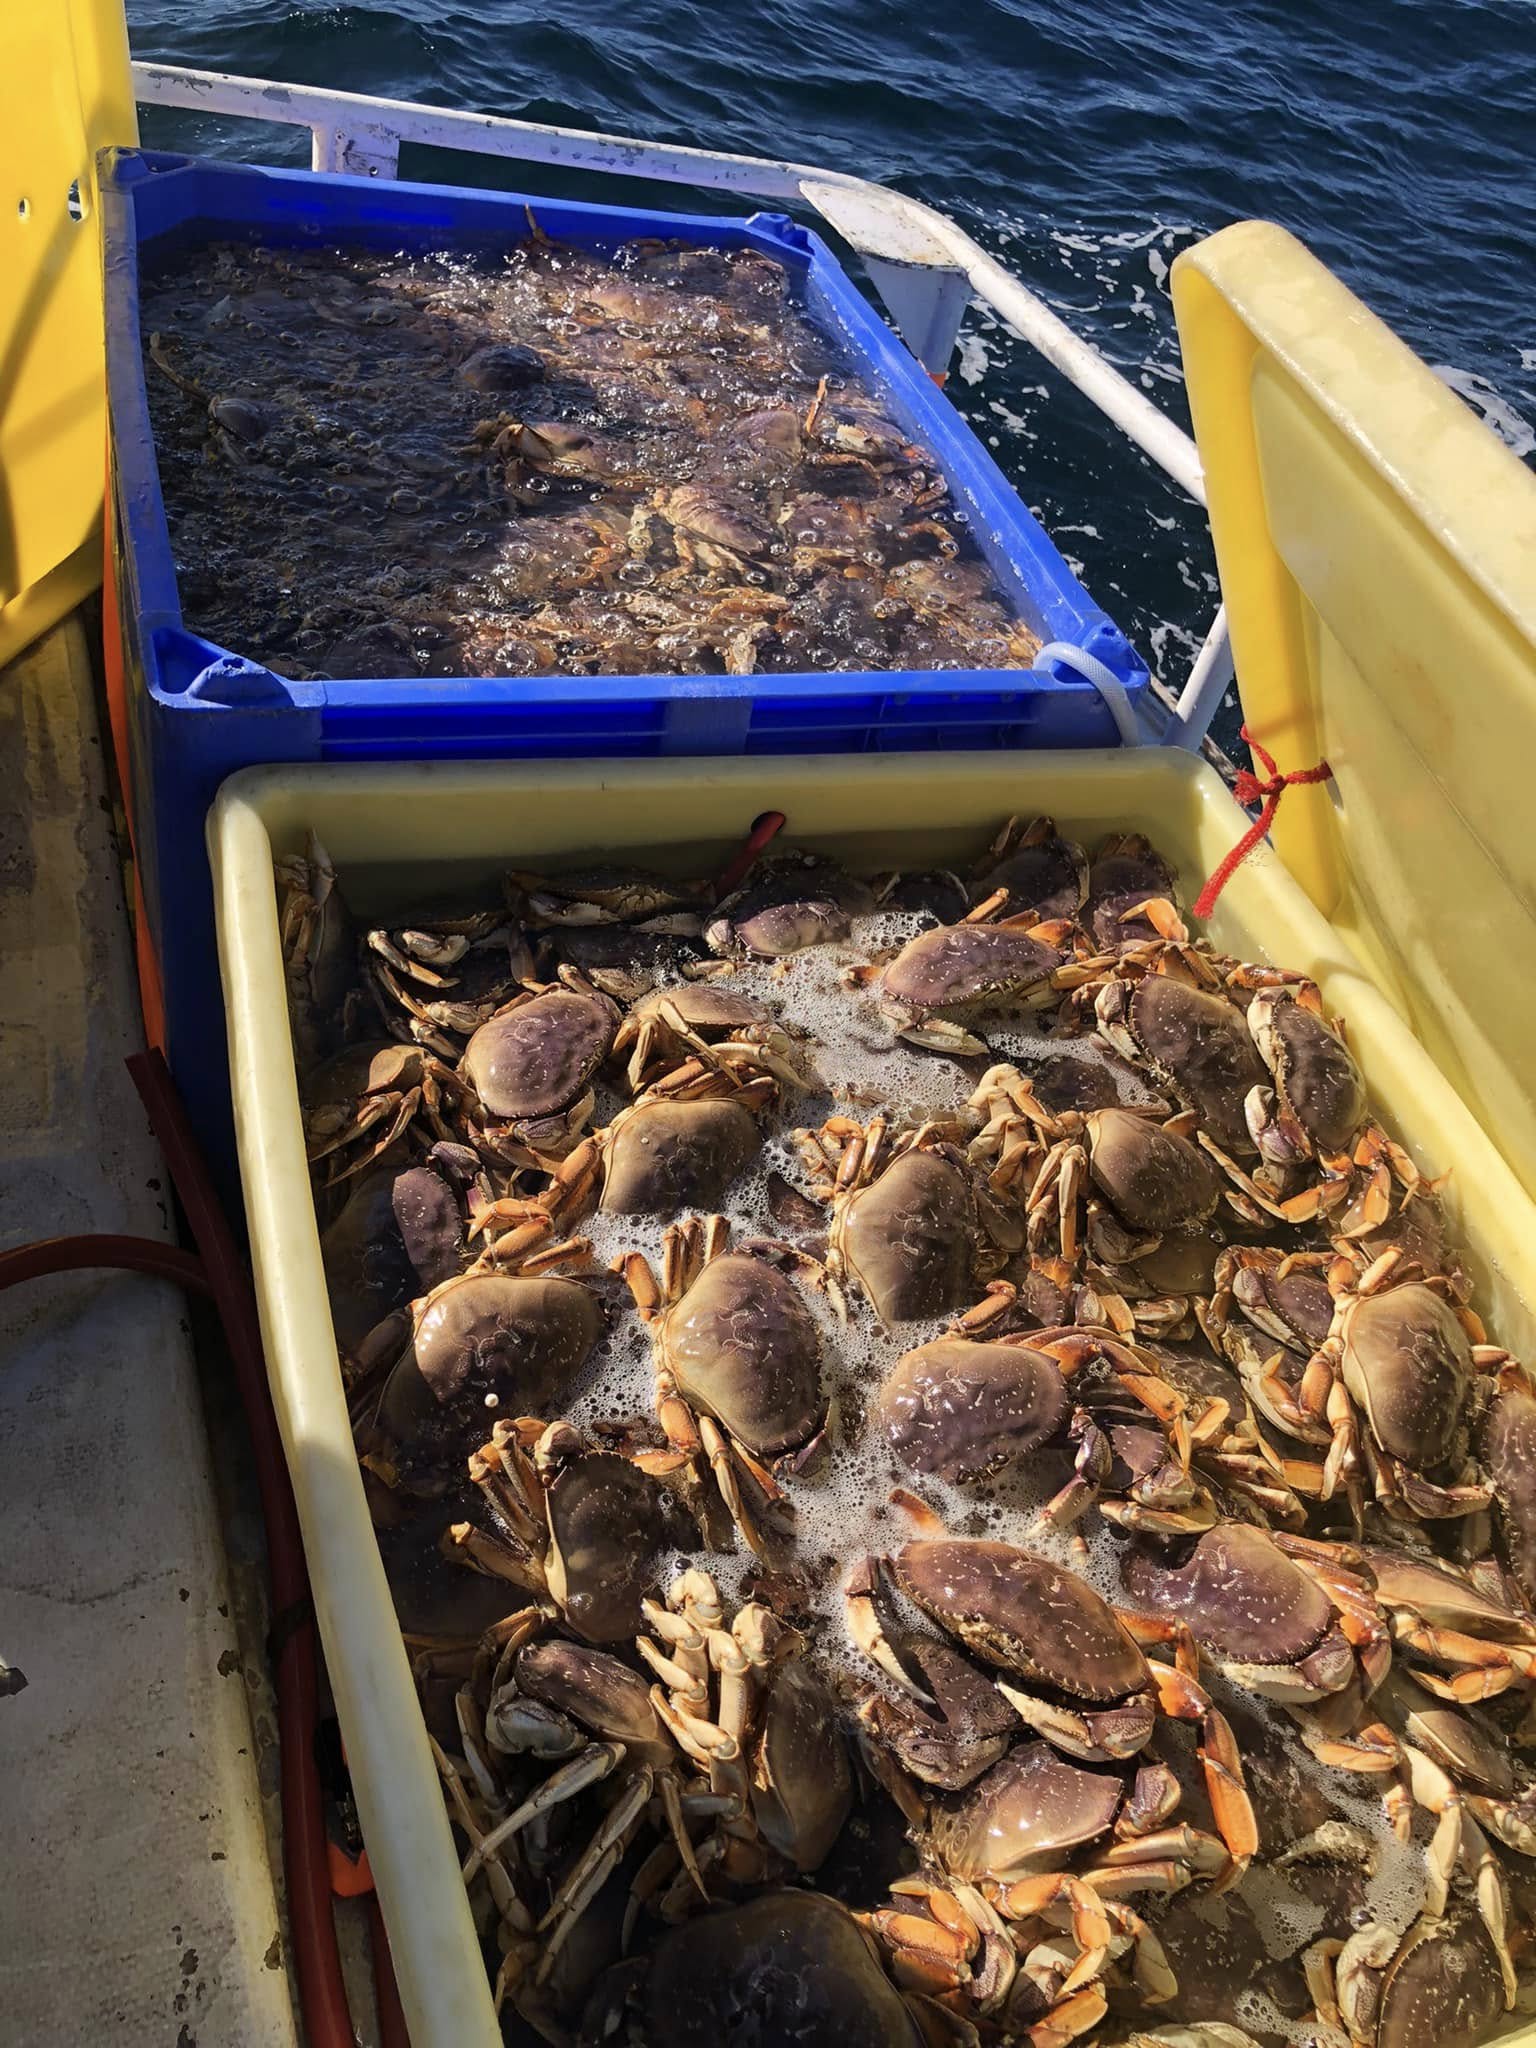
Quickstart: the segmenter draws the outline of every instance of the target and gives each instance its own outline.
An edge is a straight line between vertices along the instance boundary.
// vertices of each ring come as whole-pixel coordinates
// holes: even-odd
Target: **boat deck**
[[[0,1701],[0,1835],[7,1844],[7,1882],[0,1890],[0,2033],[36,2048],[112,2038],[186,2048],[290,2048],[297,2038],[274,1870],[276,1747],[260,1645],[260,1526],[245,1498],[232,1396],[208,1403],[220,1455],[215,1474],[187,1303],[171,1284],[136,1274],[90,1272],[30,1281],[0,1296],[0,1487],[6,1506],[6,1557],[0,1572],[0,1653],[25,1676],[25,1688]],[[119,1232],[169,1239],[173,1228],[166,1173],[123,1061],[141,1042],[136,985],[86,631],[77,616],[55,629],[0,673],[0,954],[0,1248],[66,1233]]]

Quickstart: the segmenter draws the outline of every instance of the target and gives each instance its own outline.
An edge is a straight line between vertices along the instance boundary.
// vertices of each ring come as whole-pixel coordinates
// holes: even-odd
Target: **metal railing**
[[[924,203],[858,177],[788,161],[725,153],[356,94],[151,63],[133,64],[135,97],[142,102],[311,129],[313,169],[392,179],[403,142],[600,173],[686,184],[755,199],[806,205],[856,250],[904,342],[930,371],[945,371],[971,297],[978,297],[1203,508],[1206,500],[1200,459],[1193,440],[948,216]],[[1218,610],[1181,693],[1153,683],[1167,715],[1156,739],[1191,749],[1200,747],[1233,673],[1224,610]]]

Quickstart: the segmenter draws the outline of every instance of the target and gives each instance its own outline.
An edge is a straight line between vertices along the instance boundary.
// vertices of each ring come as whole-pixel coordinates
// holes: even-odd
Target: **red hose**
[[[197,1256],[158,1240],[104,1233],[41,1240],[0,1253],[0,1290],[31,1279],[69,1271],[108,1268],[140,1272],[174,1281],[188,1291],[211,1296],[213,1288]]]
[[[395,1976],[382,1912],[375,1892],[368,1899],[378,2033],[382,2048],[410,2048],[410,2038]]]
[[[266,1532],[272,1616],[272,1651],[279,1726],[284,1865],[302,2011],[310,2048],[355,2048],[335,1934],[322,1789],[313,1747],[319,1704],[316,1641],[299,1524],[266,1377],[254,1299],[243,1261],[162,1053],[154,1050],[130,1056],[126,1064],[143,1101],[192,1229],[202,1268],[220,1313],[248,1426]]]

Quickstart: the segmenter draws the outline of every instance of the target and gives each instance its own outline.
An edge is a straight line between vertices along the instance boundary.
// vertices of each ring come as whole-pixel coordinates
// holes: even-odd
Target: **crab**
[[[714,1833],[698,1850],[696,1867],[708,1886],[759,1884],[793,1873],[806,1876],[820,1867],[840,1835],[853,1801],[852,1770],[829,1694],[803,1656],[804,1640],[758,1601],[743,1604],[728,1625],[716,1583],[707,1572],[691,1568],[672,1582],[664,1604],[650,1599],[643,1605],[650,1636],[640,1636],[636,1648],[659,1681],[650,1694],[657,1713],[681,1751],[706,1774],[710,1791],[727,1806]],[[637,1883],[644,1894],[652,1895],[674,1860],[665,1850]],[[681,1884],[686,1899],[691,1859],[684,1854]],[[664,1918],[675,1909],[664,1893],[659,1904]]]
[[[657,1814],[702,1891],[688,1822],[719,1811],[720,1802],[684,1778],[676,1745],[656,1710],[647,1680],[613,1654],[562,1638],[540,1640],[551,1624],[547,1610],[529,1606],[488,1638],[491,1653],[476,1658],[476,1668],[490,1664],[480,1681],[460,1688],[455,1712],[466,1766],[486,1811],[463,1867],[466,1885],[484,1871],[495,1896],[517,1895],[517,1866],[512,1862],[525,1831],[548,1820],[562,1806],[601,1785],[606,1809],[596,1829],[565,1870],[537,1924],[513,1931],[535,1938],[511,1943],[495,1988],[498,2008],[510,1989],[522,1990],[535,1955],[531,1989],[546,1983],[578,1924],[649,1814]],[[503,1791],[502,1778],[523,1756],[555,1767],[519,1800]]]
[[[1500,1541],[1510,1571],[1527,1600],[1536,1600],[1536,1390],[1525,1367],[1508,1361],[1496,1372],[1478,1424],[1477,1445],[1482,1468],[1491,1487]]]
[[[449,1181],[430,1165],[379,1168],[350,1180],[345,1204],[321,1236],[321,1248],[333,1325],[341,1351],[354,1355],[383,1320],[401,1310],[414,1294],[426,1294],[458,1272],[464,1257],[463,1215],[458,1196]]]
[[[308,833],[305,854],[280,857],[274,865],[279,897],[279,931],[295,1056],[302,1075],[334,1047],[339,1031],[341,1009],[353,977],[356,931],[332,863],[316,833]]]
[[[916,1474],[934,1476],[952,1484],[973,1484],[1024,1460],[1064,1431],[1071,1409],[1066,1378],[1057,1361],[1022,1338],[1004,1342],[980,1341],[949,1335],[905,1352],[882,1384],[872,1414],[901,1463]]]
[[[628,1055],[627,1076],[631,1091],[636,1094],[687,1062],[767,1072],[787,1088],[804,1089],[809,1079],[797,1062],[794,1042],[755,1002],[719,984],[702,980],[654,989],[633,1004],[621,1023],[613,1045],[614,1056]]]
[[[1096,946],[1115,947],[1142,940],[1165,939],[1181,941],[1187,937],[1178,913],[1175,872],[1144,836],[1138,833],[1110,834],[1096,851],[1087,876],[1081,918]]]
[[[873,880],[878,910],[919,915],[932,925],[955,923],[963,919],[970,906],[970,892],[955,872],[945,869],[899,870],[880,875]]]
[[[867,884],[846,874],[835,862],[808,853],[789,851],[758,861],[743,885],[720,900],[706,925],[705,940],[711,952],[726,958],[777,959],[817,945],[842,942],[849,936],[852,918],[873,914],[876,900]]]
[[[893,1134],[879,1117],[866,1125],[835,1115],[814,1132],[798,1130],[794,1139],[811,1177],[811,1194],[831,1208],[826,1272],[841,1303],[843,1283],[856,1280],[882,1325],[938,1316],[970,1299],[977,1283],[999,1268],[1023,1240],[1018,1217],[992,1196],[983,1178],[935,1123]]]
[[[425,1046],[445,1060],[458,1060],[465,1040],[510,1000],[533,973],[533,955],[522,929],[495,912],[482,912],[394,930],[370,929],[364,938],[364,982],[385,1029],[394,1037]]]
[[[404,1151],[403,1140],[424,1127],[429,1136],[450,1143],[455,1135],[448,1114],[468,1098],[468,1089],[451,1068],[424,1048],[371,1040],[341,1049],[312,1069],[299,1086],[306,1154],[319,1187],[336,1188],[353,1176]]]
[[[1087,1112],[1076,1132],[1067,1129],[1048,1150],[1028,1197],[1029,1235],[1033,1250],[1052,1240],[1070,1266],[1085,1247],[1099,1264],[1112,1269],[1142,1261],[1172,1237],[1194,1236],[1213,1214],[1222,1195],[1222,1180],[1204,1152],[1186,1135],[1191,1125],[1187,1114],[1164,1122],[1131,1109],[1113,1108]],[[1102,1199],[1087,1198],[1085,1224],[1080,1235],[1079,1214],[1090,1181]]]
[[[1466,1452],[1474,1374],[1508,1355],[1484,1343],[1480,1321],[1432,1281],[1391,1282],[1395,1258],[1388,1253],[1363,1274],[1329,1275],[1336,1297],[1329,1335],[1314,1352],[1302,1376],[1296,1399],[1302,1412],[1331,1432],[1320,1497],[1328,1500],[1342,1483],[1354,1500],[1366,1480],[1382,1508],[1401,1519],[1460,1517],[1488,1505],[1491,1489],[1479,1480]]]
[[[987,1044],[966,1026],[989,1018],[1016,1016],[1049,1003],[1058,992],[1069,955],[1070,928],[1062,919],[1042,923],[1029,912],[1019,918],[934,927],[908,942],[884,968],[850,969],[850,985],[861,986],[878,978],[881,1008],[901,1038],[922,1047],[961,1056],[985,1054]]]
[[[1056,1563],[1007,1543],[929,1535],[909,1542],[885,1563],[899,1590],[935,1623],[998,1673],[996,1686],[1026,1727],[1057,1752],[1086,1763],[1126,1762],[1146,1748],[1160,1715],[1199,1722],[1206,1789],[1226,1851],[1220,1868],[1231,1882],[1257,1848],[1252,1812],[1244,1792],[1240,1759],[1227,1724],[1198,1681],[1198,1654],[1186,1624],[1111,1607],[1078,1576]],[[924,1696],[892,1646],[875,1607],[875,1567],[868,1561],[853,1572],[848,1601],[849,1626],[856,1642],[900,1688],[920,1699]],[[1156,1859],[1167,1845],[1145,1836],[1146,1857],[1111,1856],[1112,1867]],[[1148,1660],[1141,1645],[1173,1648],[1173,1665]],[[975,1840],[984,1841],[991,1824],[981,1822]]]
[[[942,2038],[980,2039],[976,2022],[1001,2038],[1055,2048],[1091,2031],[1109,2011],[1109,1993],[1130,1993],[1139,2008],[1169,2001],[1179,1988],[1160,1938],[1122,1898],[1101,1896],[1095,1884],[1055,1870],[1003,1883],[987,1878],[982,1886],[947,1877],[942,1882],[921,1875],[892,1884],[892,1904],[862,1917],[880,1940],[896,1983],[935,2000],[948,2019]],[[1030,1795],[1041,1797],[1038,1834],[1049,1839],[1060,1782],[1042,1783],[1038,1772],[1012,1785],[1013,1799],[999,1794],[998,1809],[1009,1817]]]
[[[1088,861],[1082,846],[1059,836],[1053,819],[1040,815],[1026,825],[1016,816],[1008,819],[976,869],[971,885],[973,902],[979,904],[992,898],[998,890],[1006,891],[1005,911],[1010,915],[1032,910],[1039,921],[1076,917],[1084,902],[1088,884]]]
[[[682,1211],[713,1211],[760,1149],[754,1114],[776,1098],[776,1082],[765,1074],[741,1084],[717,1067],[694,1075],[686,1092],[661,1084],[628,1105],[601,1131],[587,1138],[562,1162],[547,1193],[535,1202],[496,1205],[503,1213],[542,1209],[566,1226],[596,1208],[607,1213],[672,1217]]]
[[[665,1932],[646,1958],[619,1965],[597,1987],[579,2048],[716,2048],[749,2024],[763,2043],[797,2040],[814,2048],[923,2048],[924,2040],[911,2006],[882,1969],[878,1944],[846,1906],[824,1894],[799,1889],[771,1891]]]
[[[1320,1171],[1309,1187],[1286,1198],[1286,1220],[1300,1223],[1341,1203],[1340,1181],[1350,1204],[1347,1217],[1337,1218],[1334,1226],[1350,1237],[1370,1233],[1389,1218],[1396,1180],[1407,1199],[1419,1191],[1420,1175],[1406,1152],[1369,1121],[1365,1081],[1341,1037],[1325,1022],[1316,989],[1309,982],[1294,988],[1267,987],[1254,994],[1246,1014],[1252,1042],[1272,1076],[1273,1086],[1255,1088],[1244,1101],[1250,1136],[1262,1159],[1285,1172],[1315,1163]]]
[[[1484,1927],[1470,1913],[1458,1912],[1439,1918],[1423,1915],[1403,1935],[1372,1921],[1344,1940],[1314,1945],[1308,1976],[1318,1996],[1319,2015],[1328,2025],[1343,2025],[1354,2048],[1420,2048],[1428,2041],[1440,2048],[1471,2048],[1485,2037],[1507,2002],[1499,1959]]]
[[[526,1232],[520,1246],[504,1245],[497,1262],[448,1278],[411,1306],[411,1333],[358,1430],[365,1466],[387,1485],[437,1488],[444,1458],[457,1461],[465,1428],[501,1407],[523,1414],[555,1398],[590,1355],[604,1322],[592,1287],[557,1270],[587,1263],[589,1248],[582,1239],[555,1242],[548,1222]]]
[[[513,868],[503,878],[508,900],[529,928],[537,930],[617,924],[686,936],[695,930],[706,906],[702,885],[676,882],[647,870],[620,865],[603,865],[561,871],[549,874]]]
[[[552,966],[572,966],[596,989],[624,1005],[637,1004],[663,984],[669,984],[698,966],[703,957],[702,941],[671,933],[618,924],[561,924],[542,933],[542,955]]]
[[[482,1117],[478,1136],[508,1164],[545,1166],[568,1155],[594,1111],[592,1080],[611,1050],[620,1019],[619,1007],[566,968],[558,985],[526,990],[475,1032],[465,1050],[458,1072],[475,1091]]]
[[[825,1425],[826,1401],[821,1382],[821,1341],[817,1325],[798,1290],[773,1261],[791,1249],[758,1241],[731,1252],[727,1219],[719,1215],[670,1226],[664,1237],[661,1284],[640,1252],[627,1254],[614,1261],[653,1335],[657,1415],[670,1445],[686,1460],[706,1459],[732,1521],[747,1545],[760,1556],[772,1556],[764,1514],[782,1519],[783,1497],[769,1464],[802,1465],[817,1450]]]
[[[1225,994],[1193,985],[1174,974],[1153,972],[1132,980],[1118,976],[1104,983],[1095,1000],[1098,1035],[1115,1051],[1149,1074],[1198,1117],[1201,1139],[1227,1155],[1253,1151],[1244,1108],[1251,1091],[1269,1079],[1242,1015]]]
[[[1462,1704],[1490,1699],[1518,1684],[1536,1686],[1536,1619],[1511,1597],[1497,1569],[1466,1570],[1432,1554],[1369,1543],[1357,1546],[1374,1583],[1374,1597],[1401,1648],[1414,1659],[1413,1674],[1419,1684],[1444,1699]]]
[[[1225,1246],[1215,1262],[1211,1295],[1195,1309],[1205,1339],[1233,1365],[1257,1411],[1272,1428],[1305,1446],[1324,1449],[1331,1441],[1330,1430],[1303,1399],[1302,1389],[1308,1361],[1332,1330],[1335,1300],[1329,1283],[1337,1262],[1334,1253],[1283,1252],[1273,1246]],[[1321,1497],[1324,1467],[1316,1458],[1293,1460],[1290,1477],[1310,1496]]]
[[[633,1456],[593,1448],[571,1424],[527,1417],[496,1422],[489,1438],[468,1459],[468,1475],[489,1510],[489,1530],[461,1520],[448,1526],[442,1545],[444,1556],[553,1604],[567,1628],[589,1644],[611,1644],[636,1635],[655,1558],[671,1530],[663,1486],[673,1480],[676,1461],[667,1453],[641,1452]]]
[[[995,1296],[969,1318],[985,1334],[982,1342],[965,1334],[968,1318],[960,1317],[955,1332],[903,1354],[879,1391],[872,1411],[898,1459],[912,1472],[957,1484],[971,1484],[1012,1467],[1023,1474],[1045,1445],[1077,1444],[1074,1474],[1039,1511],[1039,1526],[1069,1528],[1095,1501],[1106,1516],[1132,1530],[1148,1533],[1190,1533],[1210,1526],[1217,1513],[1211,1495],[1190,1476],[1191,1441],[1182,1396],[1163,1378],[1153,1357],[1106,1331],[1066,1325],[985,1340]]]
[[[1224,1522],[1197,1538],[1188,1561],[1176,1569],[1146,1553],[1133,1553],[1123,1571],[1130,1596],[1187,1629],[1226,1677],[1265,1698],[1287,1706],[1307,1706],[1356,1684],[1367,1698],[1391,1665],[1391,1636],[1374,1600],[1368,1575],[1351,1570],[1338,1548],[1236,1522]]]
[[[1315,1467],[1285,1458],[1266,1433],[1240,1377],[1212,1351],[1197,1343],[1178,1343],[1165,1338],[1148,1346],[1158,1372],[1186,1401],[1192,1458],[1195,1468],[1212,1481],[1226,1499],[1237,1503],[1262,1525],[1283,1527],[1295,1535],[1306,1532],[1307,1516],[1302,1486],[1309,1486]]]

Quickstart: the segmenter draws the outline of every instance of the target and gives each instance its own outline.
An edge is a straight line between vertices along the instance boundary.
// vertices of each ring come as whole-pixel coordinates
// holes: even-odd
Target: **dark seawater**
[[[1536,448],[1536,0],[1098,0],[971,0],[926,8],[884,0],[710,0],[400,0],[388,7],[281,4],[281,0],[127,0],[135,56],[734,150],[788,156],[883,180],[943,207],[1187,427],[1166,275],[1180,249],[1233,219],[1266,215],[1295,230],[1528,461]],[[1027,347],[973,308],[949,390],[1093,591],[1176,687],[1216,601],[1212,555],[1200,513]],[[145,145],[306,163],[308,132],[146,109]],[[401,175],[569,191],[546,171],[407,150]]]

